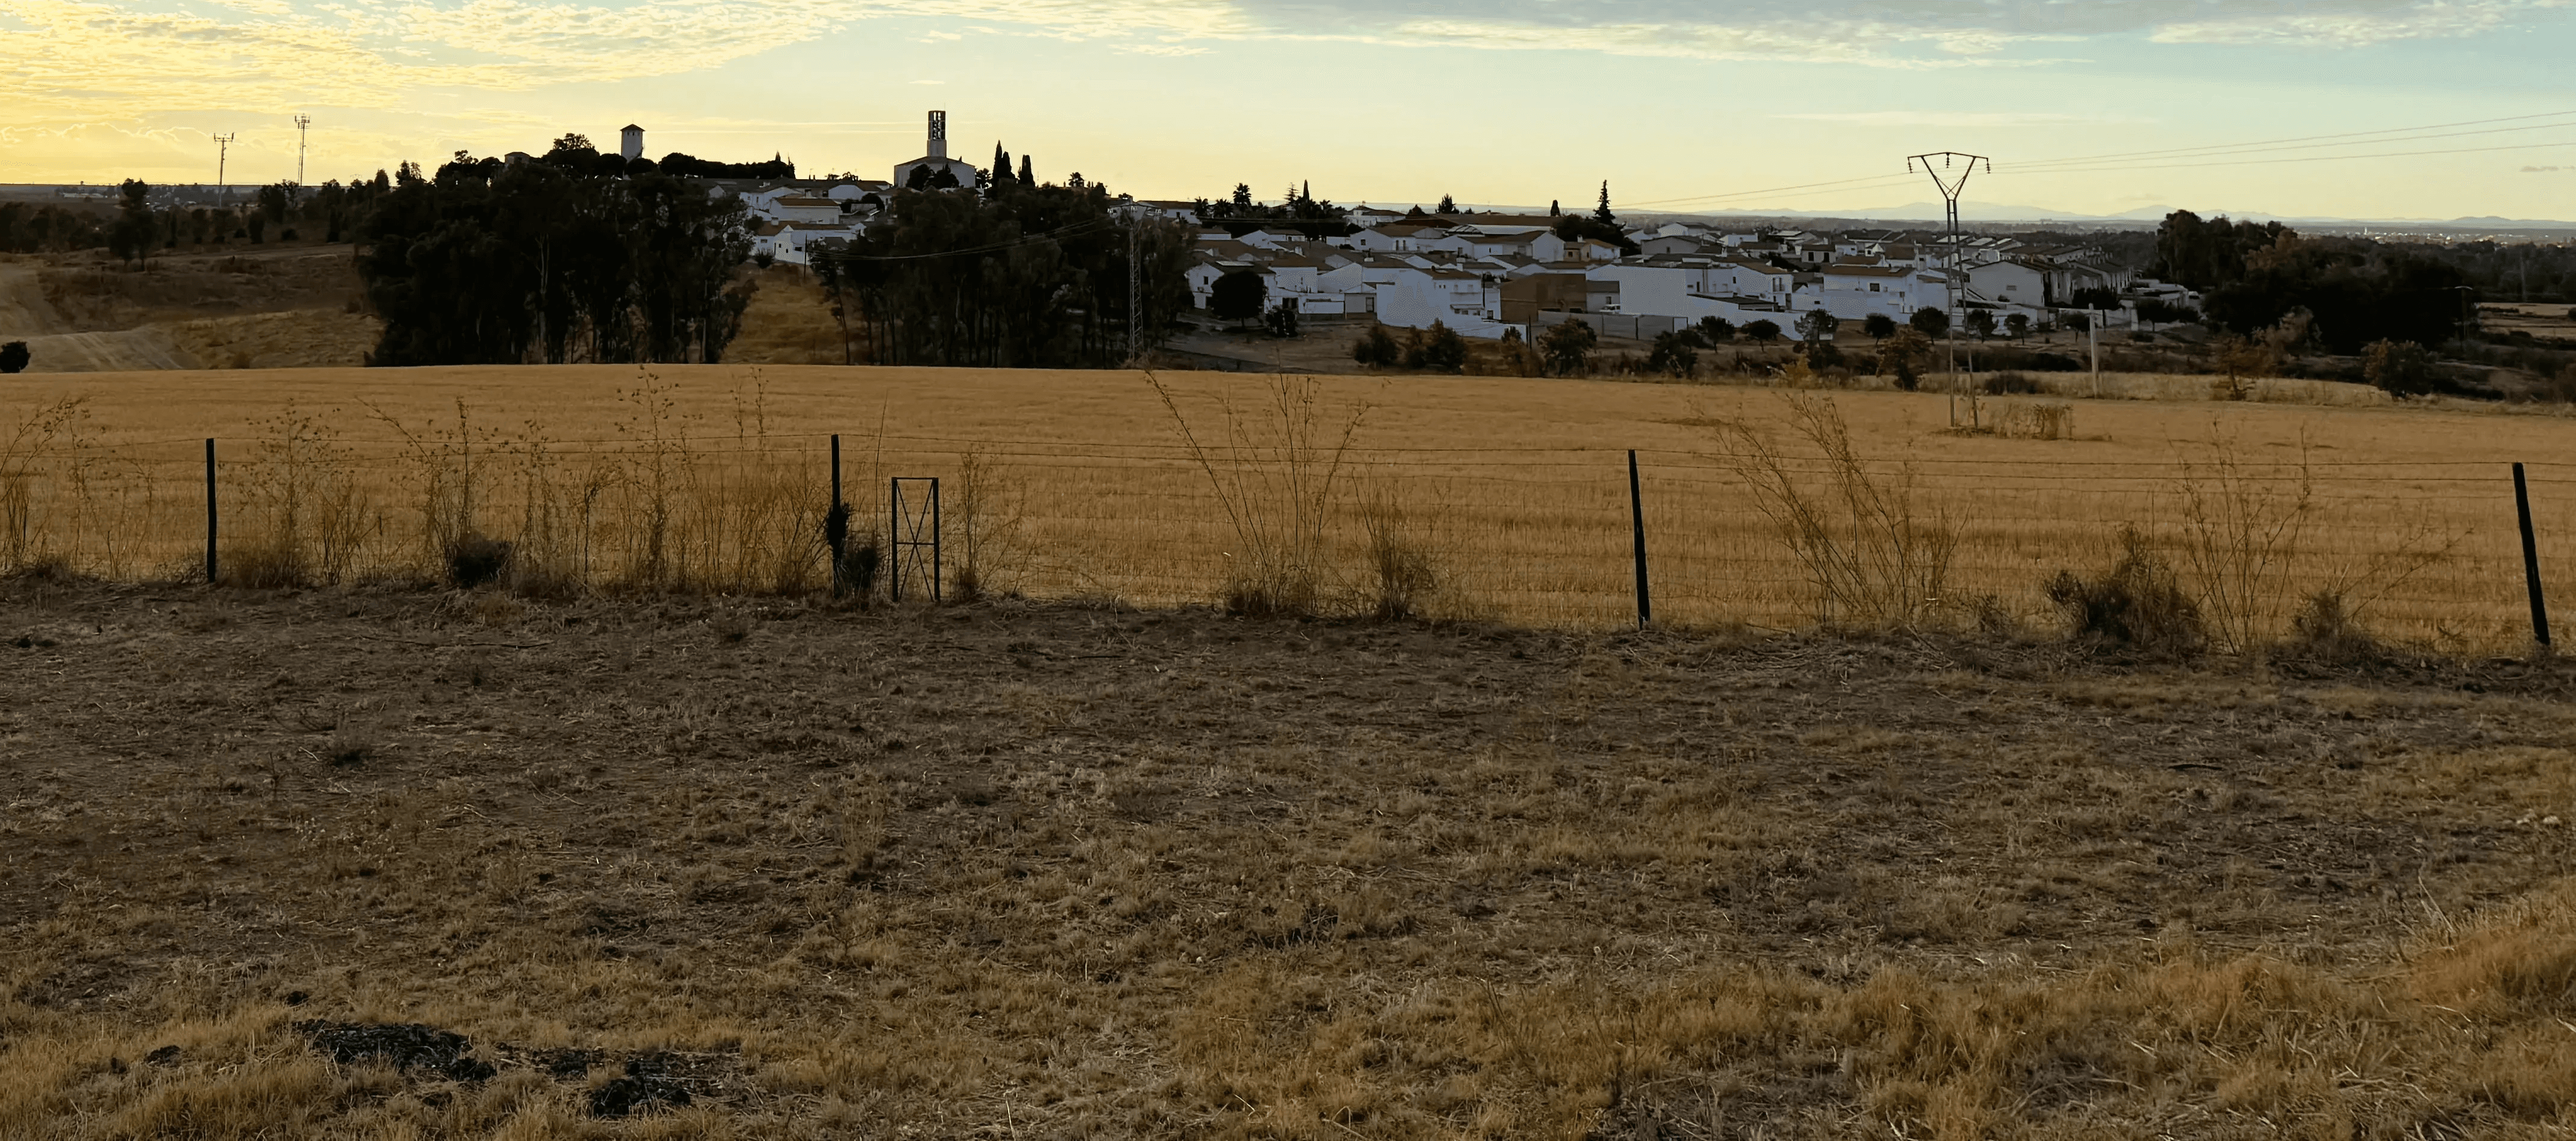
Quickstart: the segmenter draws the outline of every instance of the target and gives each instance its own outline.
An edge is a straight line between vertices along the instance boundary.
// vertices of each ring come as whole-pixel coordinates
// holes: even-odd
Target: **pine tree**
[[[1595,220],[1606,225],[1616,225],[1616,218],[1612,211],[1607,180],[1601,184],[1599,200],[1594,215]]]
[[[1439,214],[1448,215],[1456,212],[1456,206],[1451,196],[1444,194],[1434,212]]]
[[[1030,156],[1025,153],[1020,158],[1020,163],[1018,179],[1023,186],[1036,186]]]
[[[1556,217],[1561,215],[1560,202],[1552,199],[1549,211],[1549,216]]]

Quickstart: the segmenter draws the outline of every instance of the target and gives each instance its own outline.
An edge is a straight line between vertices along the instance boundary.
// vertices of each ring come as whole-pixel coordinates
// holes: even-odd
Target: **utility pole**
[[[2092,378],[2093,395],[2097,398],[2101,397],[2100,374],[2100,361],[2098,345],[2098,332],[2102,317],[2102,310],[2096,309],[2091,311],[2087,324],[2087,338]]]
[[[306,132],[311,122],[310,116],[299,113],[293,117],[293,122],[297,126],[299,135],[298,148],[298,170],[296,182],[299,187],[306,183]]]
[[[1138,264],[1139,236],[1139,220],[1137,212],[1130,209],[1127,220],[1127,260],[1129,272],[1127,318],[1128,362],[1131,367],[1137,364],[1139,351],[1140,268]]]
[[[228,184],[225,178],[225,170],[229,143],[237,139],[237,132],[211,136],[219,145],[219,170],[218,174],[219,196],[219,205],[228,204]]]
[[[1959,201],[1968,180],[1980,162],[1987,163],[1987,173],[1991,174],[1990,160],[1985,156],[1946,151],[1915,155],[1908,158],[1908,173],[1912,173],[1917,162],[1921,162],[1923,172],[1931,177],[1946,203],[1946,223],[1951,255],[1947,269],[1948,287],[1945,291],[1949,320],[1945,366],[1957,384],[1956,361],[1960,317],[1959,294],[1962,287],[1961,244]]]

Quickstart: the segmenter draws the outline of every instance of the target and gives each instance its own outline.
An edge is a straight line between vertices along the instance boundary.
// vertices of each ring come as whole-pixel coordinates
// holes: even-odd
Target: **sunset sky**
[[[1605,178],[1620,204],[1642,209],[1861,209],[1929,201],[1930,183],[1904,174],[1906,154],[1948,149],[1991,154],[1995,173],[1970,183],[1970,200],[2103,215],[2153,206],[2342,217],[2576,216],[2576,12],[2567,0],[1500,0],[749,0],[592,4],[513,0],[0,0],[0,182],[214,180],[217,132],[236,132],[229,182],[271,181],[295,175],[295,113],[313,116],[308,182],[367,175],[407,158],[434,165],[452,151],[536,150],[568,130],[610,145],[629,120],[649,128],[647,150],[740,161],[785,152],[804,172],[851,171],[874,177],[920,152],[923,111],[947,109],[955,154],[983,164],[998,139],[1053,182],[1073,171],[1145,197],[1221,196],[1240,180],[1269,200],[1298,179],[1335,201],[1588,205]],[[2257,149],[2090,159],[2270,141],[2299,140]]]

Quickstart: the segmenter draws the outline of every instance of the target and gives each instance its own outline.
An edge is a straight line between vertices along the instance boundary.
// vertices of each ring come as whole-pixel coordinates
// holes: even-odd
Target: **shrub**
[[[1598,334],[1587,322],[1569,319],[1557,325],[1539,340],[1539,350],[1551,373],[1558,376],[1576,376],[1586,373],[1589,354],[1598,343]]]
[[[2063,569],[2045,585],[2046,595],[2070,622],[2074,638],[2160,654],[2183,655],[2197,652],[2207,644],[2206,631],[2197,605],[2183,589],[2173,569],[2150,549],[2135,528],[2123,528],[2120,538],[2122,554],[2109,571],[2098,579],[2087,580]]]
[[[468,533],[451,542],[444,553],[444,560],[450,583],[460,589],[470,589],[498,580],[511,563],[513,544],[477,533]]]
[[[2383,648],[2358,622],[2339,590],[2320,590],[2308,596],[2300,611],[2293,616],[2291,647],[2311,657],[2334,662],[2352,662],[2373,659],[2383,655]]]
[[[2037,380],[2019,372],[2002,372],[1988,376],[1982,383],[1982,390],[1989,395],[2034,395],[2042,393],[2043,389]]]
[[[0,345],[0,374],[15,374],[23,371],[31,361],[31,352],[26,342],[19,340]]]
[[[1402,349],[1382,324],[1373,326],[1355,342],[1352,355],[1355,361],[1363,366],[1392,367],[1400,362]]]
[[[2399,342],[2382,339],[2369,345],[2365,351],[2364,377],[2367,383],[2393,395],[2404,396],[2429,394],[2436,387],[2432,357],[2422,346],[2411,342]]]
[[[1854,446],[1846,422],[1831,399],[1789,394],[1787,436],[1741,419],[1716,424],[1724,460],[1750,488],[1754,505],[1771,521],[1783,546],[1804,568],[1816,592],[1820,621],[1864,624],[1910,626],[1939,606],[1963,525],[1921,492],[1913,467],[1874,467]]]
[[[1689,377],[1697,367],[1696,336],[1686,330],[1678,332],[1666,332],[1657,336],[1647,362],[1647,369],[1679,378]]]
[[[1436,321],[1427,332],[1418,330],[1408,340],[1401,362],[1407,367],[1454,374],[1462,371],[1468,355],[1465,339],[1441,322]]]

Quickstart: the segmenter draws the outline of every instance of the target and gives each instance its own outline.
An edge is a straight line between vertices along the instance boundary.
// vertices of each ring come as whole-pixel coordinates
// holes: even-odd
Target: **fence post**
[[[900,477],[890,477],[887,555],[890,600],[899,603],[901,599],[902,573],[901,561],[903,516]]]
[[[2535,531],[2531,513],[2523,463],[2515,462],[2513,471],[2523,557],[2533,630],[2536,642],[2545,649],[2552,645],[2537,555]]]
[[[205,570],[207,583],[213,586],[218,580],[218,525],[215,439],[207,438],[204,442],[205,454],[206,526]]]
[[[826,517],[827,540],[830,551],[830,583],[833,596],[838,598],[844,590],[844,563],[848,510],[843,498],[840,434],[831,434],[830,439],[830,476],[831,498]],[[837,518],[839,526],[832,525]]]
[[[1642,514],[1642,502],[1638,463],[1635,450],[1630,449],[1627,456],[1631,498],[1635,590],[1639,627],[1647,627],[1651,621],[1651,608],[1646,548],[1646,537]]]

